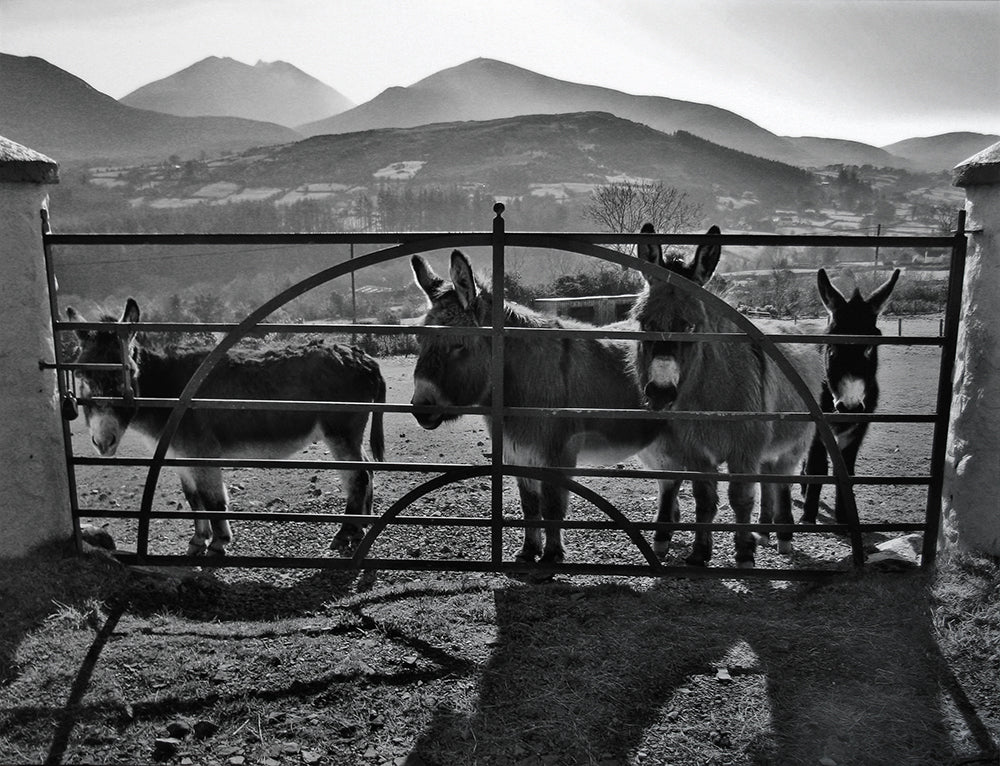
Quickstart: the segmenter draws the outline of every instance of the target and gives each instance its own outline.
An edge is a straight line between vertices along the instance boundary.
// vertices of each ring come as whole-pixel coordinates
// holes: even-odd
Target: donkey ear
[[[451,256],[451,263],[450,276],[460,303],[464,309],[468,309],[478,295],[479,289],[475,279],[471,265],[465,255],[458,250],[454,250]]]
[[[140,311],[137,303],[133,298],[129,297],[126,302],[124,310],[119,322],[128,324],[137,323],[140,319]],[[131,344],[138,332],[134,330],[128,334],[127,342]]]
[[[836,310],[841,308],[846,304],[846,300],[843,295],[832,283],[824,269],[820,268],[817,273],[817,283],[819,294],[824,305],[831,314]]]
[[[638,257],[652,264],[659,264],[661,261],[661,246],[657,243],[639,243],[637,248],[638,252]],[[640,234],[651,234],[655,233],[655,229],[652,223],[646,223],[641,227]]]
[[[121,323],[134,323],[139,321],[140,315],[138,304],[133,298],[129,297],[127,300],[121,319],[118,321]]]
[[[428,298],[433,301],[444,281],[433,270],[427,261],[421,255],[414,255],[411,259],[411,265],[417,285],[424,291]]]
[[[872,293],[867,302],[877,316],[880,313],[888,299],[900,275],[900,269],[896,268],[890,278]]]
[[[721,256],[721,244],[704,244],[698,246],[692,265],[690,279],[703,286],[712,278]],[[718,235],[722,233],[718,226],[713,225],[705,234],[710,235]]]
[[[75,322],[87,321],[72,307],[67,307],[66,312],[70,321]],[[76,330],[75,332],[79,340],[84,341],[89,340],[92,336],[90,331],[84,330]]]

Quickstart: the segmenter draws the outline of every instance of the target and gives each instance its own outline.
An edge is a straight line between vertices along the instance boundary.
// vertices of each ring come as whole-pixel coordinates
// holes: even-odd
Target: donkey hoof
[[[652,550],[659,560],[663,560],[666,559],[669,553],[669,541],[657,541],[655,539],[652,545]]]
[[[741,569],[755,569],[755,560],[752,558],[736,562],[736,568]]]
[[[348,539],[335,537],[329,547],[332,552],[343,557],[351,557],[357,549],[361,539]]]
[[[754,532],[753,534],[756,541],[758,545],[767,546],[771,545],[771,539],[769,533],[758,533]]]
[[[685,563],[690,566],[707,567],[708,561],[704,558],[695,554],[691,554],[684,559]]]
[[[793,553],[793,545],[792,541],[788,540],[779,540],[777,545],[778,553],[785,555],[789,555]]]

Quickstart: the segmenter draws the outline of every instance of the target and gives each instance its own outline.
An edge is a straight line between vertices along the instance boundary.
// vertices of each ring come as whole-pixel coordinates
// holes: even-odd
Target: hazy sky
[[[409,85],[432,73],[480,56],[498,59],[561,79],[609,87],[635,94],[664,96],[713,104],[735,112],[780,135],[809,135],[854,139],[881,146],[905,138],[962,130],[1000,134],[1000,2],[993,0],[503,0],[493,3],[449,0],[0,0],[0,52],[42,57],[117,99],[142,85],[171,74],[209,55],[228,56],[253,65],[257,60],[290,62],[360,104],[392,85]]]

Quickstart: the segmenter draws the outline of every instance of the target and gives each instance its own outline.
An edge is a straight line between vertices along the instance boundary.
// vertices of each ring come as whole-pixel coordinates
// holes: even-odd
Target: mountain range
[[[294,130],[275,124],[233,117],[180,117],[128,106],[95,89],[82,80],[40,58],[0,54],[0,135],[44,153],[61,162],[79,160],[162,160],[174,154],[184,157],[196,157],[200,154],[242,150],[257,145],[270,145],[295,141],[302,137]]]
[[[331,116],[352,108],[355,104],[333,88],[283,61],[269,62],[260,61],[251,66],[229,58],[209,57],[172,75],[148,84],[126,95],[120,101],[127,106],[181,116],[230,116],[275,123],[289,127]]]
[[[294,142],[307,137],[439,124],[454,127],[465,121],[488,121],[524,115],[601,112],[669,134],[681,131],[744,153],[800,167],[821,167],[838,163],[942,172],[996,141],[1000,136],[964,133],[910,139],[880,148],[853,141],[824,138],[779,136],[734,113],[711,105],[635,94],[559,80],[492,59],[479,58],[436,73],[408,87],[391,87],[371,100],[355,107],[335,90],[284,62],[247,64],[212,56],[182,71],[134,91],[119,102],[40,58],[0,55],[0,134],[60,160],[159,161],[170,155],[189,158]],[[203,116],[210,111],[239,116]],[[309,121],[307,117],[324,113],[324,119]]]
[[[424,124],[462,120],[485,120],[528,114],[604,111],[670,134],[680,129],[729,148],[802,167],[820,167],[832,164],[868,165],[918,170],[947,170],[969,156],[968,145],[979,144],[972,154],[1000,139],[996,136],[980,136],[979,141],[967,139],[978,134],[960,134],[953,140],[951,134],[878,148],[859,142],[827,138],[779,136],[732,112],[711,105],[653,96],[634,95],[611,89],[558,80],[510,64],[486,58],[478,58],[434,74],[410,86],[390,88],[364,104],[322,120],[296,126],[306,136],[390,127],[409,127]]]

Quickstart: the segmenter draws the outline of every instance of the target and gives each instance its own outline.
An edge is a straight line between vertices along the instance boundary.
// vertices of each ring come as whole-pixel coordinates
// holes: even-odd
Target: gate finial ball
[[[493,211],[498,215],[496,216],[501,216],[505,209],[504,204],[500,202],[496,202],[493,207]]]

